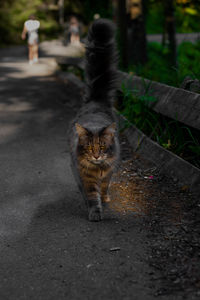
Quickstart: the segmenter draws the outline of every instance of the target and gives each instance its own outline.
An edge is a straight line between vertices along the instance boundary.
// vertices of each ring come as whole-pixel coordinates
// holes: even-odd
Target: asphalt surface
[[[43,299],[122,299],[149,300],[157,298],[158,285],[152,282],[152,275],[156,276],[156,272],[149,263],[148,259],[151,237],[147,238],[151,227],[146,224],[147,209],[143,202],[150,197],[147,191],[151,184],[149,179],[144,190],[140,189],[141,182],[136,180],[135,189],[125,192],[130,198],[123,203],[123,194],[116,196],[116,192],[123,188],[123,183],[118,181],[126,171],[125,166],[130,159],[129,148],[125,149],[120,173],[116,174],[112,186],[112,204],[105,208],[104,221],[97,223],[90,223],[87,219],[86,209],[71,172],[67,141],[67,131],[69,122],[80,105],[81,92],[73,83],[60,81],[53,75],[56,69],[55,60],[50,56],[59,56],[59,48],[53,53],[53,43],[48,54],[48,47],[42,52],[47,56],[40,59],[39,64],[31,66],[27,63],[25,47],[13,48],[1,51],[0,72],[0,159],[1,163],[0,174],[1,182],[0,195],[0,300]],[[160,295],[160,299],[183,299],[182,294]],[[138,203],[129,201],[137,189]],[[131,179],[138,176],[133,169]],[[144,192],[145,197],[141,203],[141,196]],[[122,146],[126,147],[126,142],[122,141]],[[196,294],[187,299],[195,299]],[[128,184],[128,179],[124,179],[124,183]],[[121,198],[115,202],[115,197]]]
[[[43,57],[38,65],[28,66],[23,47],[21,58],[19,48],[15,60],[15,51],[9,50],[9,56],[2,57],[1,62],[0,128],[1,160],[0,176],[1,180],[0,225],[0,299],[111,299],[132,298],[133,288],[135,293],[139,294],[139,299],[150,299],[149,288],[145,286],[147,266],[139,259],[145,248],[137,219],[123,220],[112,214],[102,222],[96,224],[88,222],[85,207],[71,173],[66,135],[69,121],[73,116],[80,101],[79,95],[75,87],[58,82],[52,74],[54,67],[51,59]],[[122,238],[120,234],[122,228],[132,227],[131,232],[124,233]],[[120,246],[120,251],[111,249]]]

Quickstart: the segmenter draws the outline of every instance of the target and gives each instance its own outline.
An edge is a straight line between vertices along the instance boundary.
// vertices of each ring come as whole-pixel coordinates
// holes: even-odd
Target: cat
[[[117,54],[115,42],[115,29],[114,25],[111,21],[104,19],[97,19],[91,26],[88,32],[86,47],[86,90],[83,99],[83,104],[72,123],[69,136],[72,169],[87,204],[89,221],[100,221],[103,217],[103,204],[110,201],[108,193],[108,189],[111,177],[119,161],[120,151],[118,138],[117,125],[112,108],[112,104],[118,84],[117,67]]]

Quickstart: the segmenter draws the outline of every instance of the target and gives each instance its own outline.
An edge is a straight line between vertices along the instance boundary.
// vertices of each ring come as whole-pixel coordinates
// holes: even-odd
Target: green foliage
[[[1,30],[0,39],[0,45],[8,43],[12,38],[12,35],[10,31],[11,18],[10,15],[5,13],[6,10],[3,8],[1,9],[0,10],[0,32]]]
[[[0,0],[0,29],[1,35],[0,46],[12,44],[16,44],[25,43],[21,39],[21,34],[23,27],[24,23],[32,13],[37,17],[41,24],[39,32],[40,34],[40,40],[51,38],[56,38],[61,30],[60,26],[58,24],[58,11],[50,8],[50,6],[56,8],[57,0]],[[93,20],[94,14],[98,13],[101,17],[108,18],[112,18],[112,2],[105,0],[98,1],[88,0],[83,1],[79,0],[69,1],[71,0],[65,0],[64,3],[65,18],[69,15],[76,14],[86,22],[88,23]]]
[[[112,2],[107,0],[96,1],[92,0],[86,0],[84,1],[83,2],[83,7],[84,17],[87,22],[92,21],[95,14],[99,14],[102,18],[111,18],[112,16]]]
[[[59,27],[52,12],[48,10],[46,6],[44,6],[44,0],[14,0],[12,1],[3,1],[0,5],[0,24],[1,36],[0,45],[15,44],[19,44],[24,42],[21,39],[21,34],[23,27],[24,23],[28,18],[33,13],[39,20],[41,24],[40,31],[40,39],[46,38],[50,36],[53,37],[56,35],[54,34],[59,32]],[[51,0],[46,0],[45,4],[51,3]]]
[[[139,128],[144,131],[148,131],[151,118],[155,118],[154,117],[148,108],[153,103],[157,101],[154,97],[150,95],[151,92],[148,85],[145,89],[145,93],[142,95],[140,95],[139,91],[136,89],[131,90],[126,88],[125,84],[122,84],[123,102],[123,114],[130,120]]]
[[[123,84],[122,86],[123,100],[121,107],[121,111],[124,116],[138,128],[144,132],[148,136],[155,141],[168,150],[169,150],[178,155],[184,159],[195,165],[196,167],[200,168],[200,148],[199,133],[197,130],[188,127],[181,123],[176,120],[173,120],[151,110],[152,104],[156,102],[155,98],[151,96],[151,91],[146,87],[143,95],[140,95],[139,91],[134,89],[130,90]]]
[[[195,6],[193,5],[185,7],[177,5],[175,13],[176,25],[177,32],[182,33],[199,32],[200,30],[199,17],[200,19],[200,10],[199,5]]]
[[[182,43],[178,48],[178,67],[173,67],[169,62],[168,55],[169,55],[167,47],[163,47],[161,44],[154,42],[148,44],[148,53],[149,61],[144,65],[130,66],[128,70],[140,76],[147,78],[154,81],[158,81],[169,85],[176,86],[180,86],[180,85],[186,76],[191,76],[189,77],[200,79],[200,63],[199,65],[200,57],[200,41],[194,44],[187,42]]]
[[[80,18],[86,23],[90,23],[93,19],[95,14],[99,14],[102,18],[111,18],[112,16],[112,1],[106,0],[97,1],[91,0],[72,0],[74,1],[69,0],[65,0],[65,15],[68,16],[74,14],[78,16]]]
[[[164,21],[164,11],[162,3],[153,4],[149,3],[148,8],[148,10],[146,16],[146,29],[148,34],[154,34],[163,33]]]
[[[199,65],[200,57],[200,41],[196,42],[198,43],[193,44],[189,42],[185,42],[180,45],[178,49],[178,60],[179,64],[178,73],[178,82],[182,82],[185,77],[189,75],[193,78],[195,78],[200,79],[200,63]]]
[[[168,59],[168,50],[166,47],[164,48],[158,43],[152,42],[154,43],[148,43],[147,47],[148,53],[148,62],[144,65],[131,66],[129,70],[135,72],[140,76],[145,77],[151,79],[149,80],[159,81],[165,83],[171,84],[172,85],[174,84],[174,80],[171,73],[169,70],[171,71],[170,64],[169,66]]]
[[[200,24],[199,20],[200,16],[200,5],[194,1],[194,3],[192,4],[187,4],[183,5],[176,3],[175,4],[175,13],[176,27],[176,31],[180,33],[199,32],[200,30]],[[154,34],[163,33],[164,27],[164,12],[163,5],[162,1],[153,1],[149,0],[148,3],[148,10],[146,16],[146,29],[148,34]]]

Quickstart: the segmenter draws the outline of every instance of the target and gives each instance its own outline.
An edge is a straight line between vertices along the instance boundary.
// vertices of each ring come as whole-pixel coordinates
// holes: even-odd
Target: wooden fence
[[[148,94],[155,97],[157,101],[150,104],[152,109],[156,112],[160,113],[163,115],[179,121],[196,129],[200,130],[200,94],[195,93],[156,82],[151,81],[135,76],[131,76],[126,73],[120,72],[121,80],[127,88],[138,91],[136,92],[143,96],[148,88]],[[124,132],[133,148],[133,150],[143,155],[160,169],[161,173],[168,175],[181,184],[187,186],[193,191],[199,193],[200,191],[200,170],[186,161],[169,151],[165,149],[149,138],[131,123],[130,127],[124,130]],[[119,119],[121,129],[127,121],[122,115]]]
[[[200,94],[173,87],[136,76],[131,76],[123,72],[119,72],[121,83],[123,82],[127,88],[135,90],[141,95],[143,95],[148,92],[149,96],[154,96],[158,101],[150,103],[152,109],[156,112],[164,115],[199,130],[200,128]],[[193,191],[199,193],[200,191],[200,170],[186,161],[169,151],[165,149],[155,142],[153,141],[132,124],[130,124],[129,128],[125,129],[124,132],[134,150],[144,156],[162,172],[171,177],[182,185],[185,185]],[[63,58],[59,60],[59,64],[72,65],[76,66],[80,69],[84,70],[84,64],[83,60],[75,60],[71,61],[70,59]],[[118,117],[120,127],[123,128],[126,121],[123,116],[116,114]],[[80,82],[79,87],[83,89],[84,88],[84,84]],[[66,75],[68,82],[71,76]]]

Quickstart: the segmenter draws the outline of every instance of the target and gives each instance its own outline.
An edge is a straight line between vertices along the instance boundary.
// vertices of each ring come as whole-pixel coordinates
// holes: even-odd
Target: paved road
[[[154,199],[150,195],[151,182],[145,179],[141,179],[134,170],[130,174],[125,168],[127,161],[123,161],[121,173],[116,175],[112,188],[112,195],[116,195],[116,200],[105,211],[105,220],[99,223],[88,223],[86,216],[86,210],[81,196],[74,181],[69,165],[69,155],[66,135],[69,122],[75,113],[80,104],[80,90],[70,82],[64,84],[53,75],[56,68],[54,59],[49,56],[59,56],[59,48],[53,53],[53,42],[52,47],[42,51],[44,56],[38,65],[28,66],[24,47],[6,49],[1,52],[0,71],[0,155],[1,165],[0,172],[1,184],[0,195],[0,299],[7,300],[92,299],[119,299],[152,300],[157,289],[157,283],[151,279],[158,273],[149,266],[147,258],[150,243],[148,237],[151,225],[145,225],[146,215],[150,210]],[[162,296],[162,299],[182,299],[181,295]],[[127,179],[123,179],[127,172],[135,180],[130,185]],[[144,205],[145,199],[150,199],[151,203]],[[173,220],[177,212],[172,210]],[[145,189],[141,190],[141,183]],[[47,53],[50,48],[52,53]]]
[[[69,158],[66,134],[68,125],[79,103],[79,93],[75,87],[61,83],[52,75],[55,68],[52,58],[43,58],[38,65],[29,66],[24,55],[24,48],[18,48],[13,52],[11,48],[2,58],[0,63],[1,71],[0,78],[1,82],[0,109],[0,152],[1,166],[0,171],[1,185],[0,216],[0,266],[0,299],[93,299],[132,299],[132,293],[139,294],[138,299],[151,299],[149,287],[145,284],[148,266],[140,258],[144,253],[143,237],[138,226],[139,220],[131,218],[119,219],[118,215],[111,212],[104,222],[96,224],[87,222],[85,207],[69,168]],[[109,251],[114,247],[120,247],[120,251]],[[127,230],[131,226],[131,231]]]

